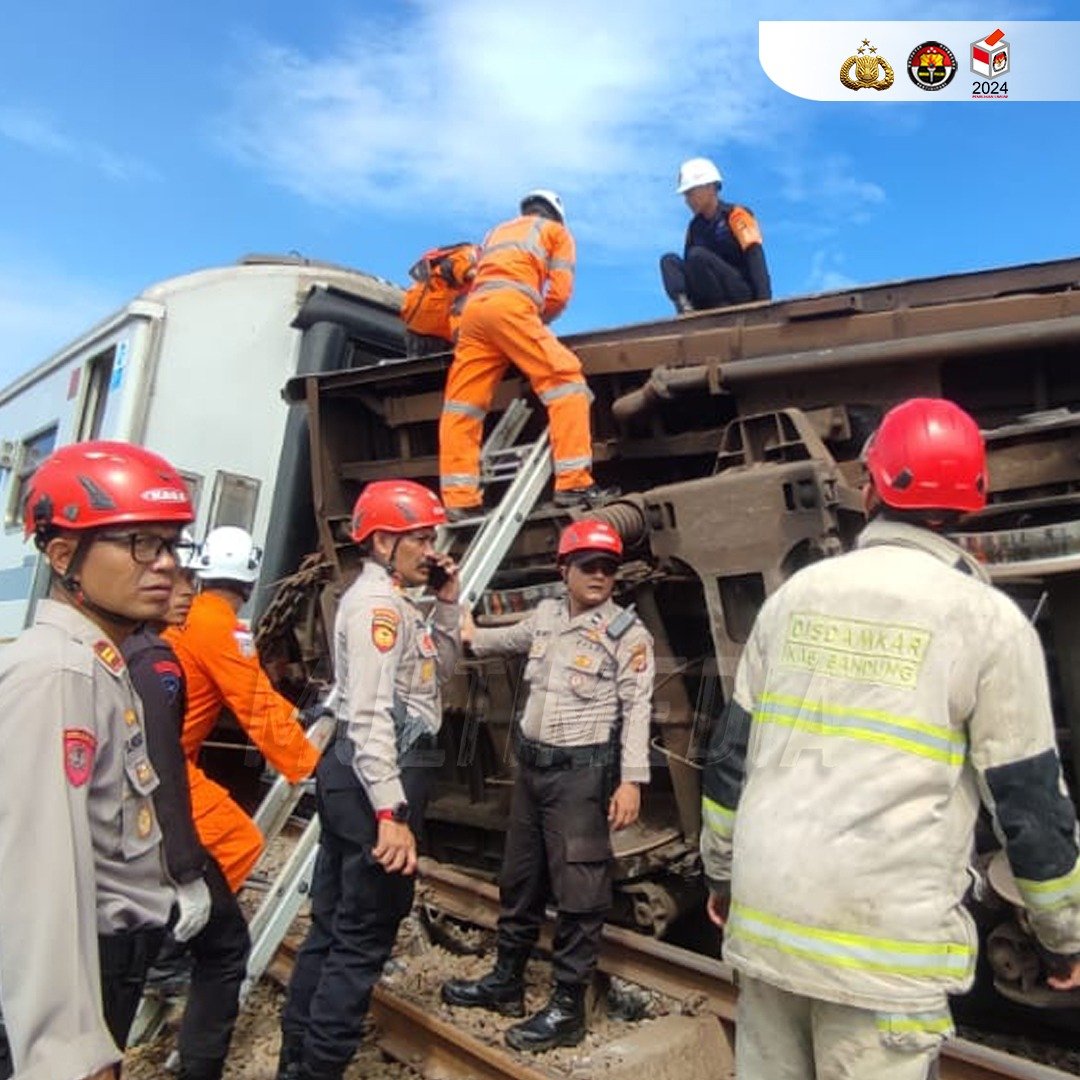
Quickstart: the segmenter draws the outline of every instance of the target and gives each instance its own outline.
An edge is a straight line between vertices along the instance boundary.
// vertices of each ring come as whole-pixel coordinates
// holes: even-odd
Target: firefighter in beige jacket
[[[963,903],[979,800],[989,808],[1042,945],[1064,958],[1056,987],[1080,986],[1080,881],[1076,821],[1057,757],[1044,659],[1036,632],[1011,600],[991,587],[980,567],[937,531],[960,513],[985,505],[985,450],[974,420],[948,401],[914,398],[888,413],[866,451],[870,521],[853,553],[803,569],[767,600],[758,617],[738,668],[733,699],[710,749],[704,780],[702,853],[711,891],[709,911],[725,928],[724,957],[742,974],[737,1068],[749,1080],[841,1075],[856,1080],[922,1079],[951,1027],[946,994],[962,992],[973,983],[977,938]]]

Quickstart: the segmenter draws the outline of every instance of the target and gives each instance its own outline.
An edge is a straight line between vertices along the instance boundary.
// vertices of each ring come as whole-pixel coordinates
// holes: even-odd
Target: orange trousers
[[[201,843],[218,863],[232,891],[238,892],[261,857],[265,843],[263,835],[253,821],[226,791],[189,762],[188,775],[192,798],[193,820]]]
[[[470,295],[463,314],[454,359],[448,374],[439,429],[439,457],[442,498],[447,507],[471,507],[481,505],[480,456],[484,420],[497,387],[510,363],[521,371],[547,409],[552,446],[556,490],[580,489],[593,483],[589,409],[592,395],[585,382],[580,361],[542,322],[530,298],[509,288]]]

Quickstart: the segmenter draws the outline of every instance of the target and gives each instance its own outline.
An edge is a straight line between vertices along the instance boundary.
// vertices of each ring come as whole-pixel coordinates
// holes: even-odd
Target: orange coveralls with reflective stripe
[[[196,596],[185,626],[167,629],[164,635],[180,660],[187,682],[187,703],[182,738],[188,769],[194,822],[201,842],[217,861],[234,892],[241,887],[262,853],[264,838],[252,819],[233,801],[226,789],[209,778],[197,765],[198,751],[217,723],[222,708],[227,706],[266,759],[293,784],[312,774],[320,756],[296,720],[294,706],[276,692],[260,664],[250,633],[225,599],[210,592]]]
[[[485,239],[473,285],[462,315],[454,360],[449,371],[439,429],[440,475],[443,500],[448,507],[480,506],[479,466],[483,423],[497,387],[510,362],[525,375],[548,412],[557,491],[591,486],[592,452],[588,410],[592,396],[584,380],[580,360],[543,325],[560,315],[572,293],[575,252],[574,241],[564,225],[536,215],[518,217],[495,227]]]

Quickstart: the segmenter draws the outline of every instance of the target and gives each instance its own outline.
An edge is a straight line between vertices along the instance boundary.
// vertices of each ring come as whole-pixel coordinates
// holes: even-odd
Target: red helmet
[[[605,554],[621,559],[623,552],[622,539],[616,530],[606,522],[594,519],[581,519],[570,524],[561,533],[558,548],[557,557],[560,562],[574,554],[587,551]]]
[[[987,495],[986,453],[981,433],[972,417],[951,401],[934,398],[915,398],[899,404],[887,413],[866,447],[864,459],[878,494],[887,506],[907,510],[939,509],[961,511],[975,511],[985,507]]]
[[[355,503],[352,515],[351,537],[358,544],[380,529],[392,533],[401,533],[421,528],[435,527],[444,524],[447,519],[446,511],[439,499],[430,489],[416,482],[405,480],[373,481],[365,486]]]
[[[186,486],[174,467],[158,455],[138,446],[118,441],[90,441],[61,447],[43,461],[31,478],[24,504],[25,536],[34,534],[38,546],[42,546],[52,528],[78,531],[124,523],[164,523],[189,524],[195,518]]]

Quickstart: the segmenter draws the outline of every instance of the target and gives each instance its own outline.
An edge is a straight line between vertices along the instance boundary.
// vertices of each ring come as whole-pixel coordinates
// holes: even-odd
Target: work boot
[[[587,987],[583,984],[556,983],[553,991],[546,1006],[527,1020],[509,1028],[505,1035],[505,1042],[512,1048],[520,1051],[537,1052],[557,1047],[576,1046],[582,1041],[586,1033],[585,995]]]
[[[440,996],[445,1003],[461,1007],[479,1007],[512,1017],[521,1017],[525,1016],[524,999],[524,973],[529,951],[499,948],[494,969],[478,980],[453,979],[443,983]]]
[[[554,492],[553,502],[556,506],[562,508],[591,507],[597,506],[619,495],[620,491],[616,487],[604,488],[594,483],[586,487]]]
[[[300,1080],[303,1055],[303,1036],[283,1036],[279,1057],[276,1080]]]
[[[199,1059],[193,1059],[181,1057],[178,1080],[222,1080],[224,1065],[224,1060]]]

